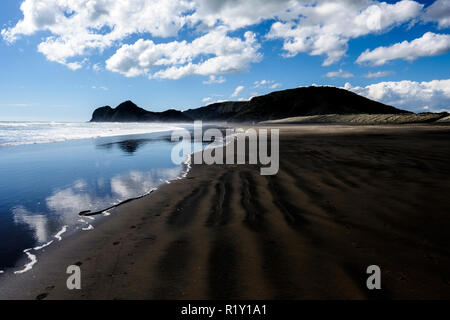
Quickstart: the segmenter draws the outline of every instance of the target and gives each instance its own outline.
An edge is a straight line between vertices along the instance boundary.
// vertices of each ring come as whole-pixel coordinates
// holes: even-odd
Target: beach
[[[276,176],[261,176],[259,165],[193,165],[186,177],[163,185],[146,197],[125,204],[111,211],[111,215],[96,225],[95,230],[72,235],[46,249],[38,256],[39,262],[28,272],[18,275],[0,275],[0,299],[418,299],[450,299],[450,197],[450,165],[450,126],[406,125],[388,126],[293,125],[268,126],[280,130],[280,170]],[[81,267],[81,290],[67,290],[67,268],[70,264]],[[366,268],[377,264],[381,270],[381,290],[368,290]]]

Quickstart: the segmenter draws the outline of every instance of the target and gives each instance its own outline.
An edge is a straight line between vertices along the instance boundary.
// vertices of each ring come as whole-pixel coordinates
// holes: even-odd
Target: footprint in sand
[[[43,294],[39,294],[36,298],[36,300],[43,300],[50,294],[48,293],[41,293]]]
[[[43,300],[48,297],[49,293],[50,292],[45,292],[43,293],[42,293],[37,296],[36,295],[36,300]],[[45,288],[46,291],[52,291],[55,287],[54,285],[50,285]]]

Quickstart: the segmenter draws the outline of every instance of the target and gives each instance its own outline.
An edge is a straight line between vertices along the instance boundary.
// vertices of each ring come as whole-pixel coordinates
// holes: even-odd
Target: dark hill
[[[193,121],[187,116],[180,111],[174,110],[171,109],[163,112],[149,112],[139,107],[131,101],[125,101],[114,109],[109,106],[102,107],[95,110],[92,117],[91,122],[180,122]]]
[[[344,115],[353,114],[392,114],[411,113],[366,98],[344,89],[333,87],[321,87],[311,86],[275,92],[262,96],[252,98],[250,101],[240,102],[227,101],[213,104],[195,109],[190,109],[184,112],[171,109],[163,112],[149,112],[137,106],[132,101],[126,101],[114,109],[108,106],[97,109],[93,112],[92,122],[133,122],[137,121],[156,122],[185,122],[194,120],[215,121],[233,121],[237,122],[274,120],[292,117],[332,114]]]
[[[235,121],[239,122],[273,120],[291,117],[330,114],[389,114],[410,113],[402,110],[365,98],[347,90],[333,87],[319,87],[311,86],[275,92],[262,96],[254,97],[250,101],[242,102],[225,102],[217,103],[196,109],[191,109],[184,112],[189,117],[196,120],[213,121]]]
[[[333,87],[303,87],[299,88],[275,92],[262,96],[252,98],[248,103],[248,106],[239,111],[233,118],[233,120],[242,121],[249,121],[270,120],[298,116],[305,116],[329,114],[388,114],[407,113],[407,112],[363,97],[347,90]]]
[[[172,109],[170,109],[163,112],[149,112],[143,116],[141,121],[158,122],[190,122],[193,120],[192,119],[180,111]]]
[[[232,118],[246,107],[247,107],[248,103],[247,101],[241,102],[228,101],[213,104],[195,109],[190,109],[183,112],[185,114],[191,118],[191,119],[209,121],[224,121],[228,120]]]

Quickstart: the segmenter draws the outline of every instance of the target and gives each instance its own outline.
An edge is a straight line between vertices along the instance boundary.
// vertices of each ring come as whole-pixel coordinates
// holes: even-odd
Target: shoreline
[[[92,222],[83,221],[88,218],[94,220],[91,216],[95,215],[98,216],[106,211],[113,209],[125,203],[144,197],[156,189],[163,184],[168,183],[172,180],[181,178],[185,176],[190,168],[189,164],[183,163],[177,166],[179,174],[173,177],[166,177],[169,179],[160,179],[158,186],[142,193],[138,193],[138,196],[126,199],[118,203],[114,202],[110,206],[94,212],[80,208],[81,212],[77,212],[76,217],[79,218],[75,224],[60,226],[66,229],[69,227],[69,233],[78,233],[84,231],[89,231],[94,229]],[[139,133],[135,134],[82,138],[83,139],[76,138],[63,141],[58,141],[38,143],[32,144],[40,147],[40,150],[48,145],[59,144],[64,143],[64,146],[75,147],[82,145],[94,144],[113,143],[131,139],[136,139],[150,141],[165,140],[170,139],[171,130],[166,129],[143,134]],[[13,265],[4,268],[0,268],[0,275],[4,277],[11,274],[20,274],[23,270],[28,271],[36,264],[36,256],[40,256],[40,251],[58,240],[61,241],[60,235],[55,229],[53,234],[49,234],[47,241],[35,243],[23,247],[17,250],[18,257],[15,261]],[[3,146],[6,148],[33,148],[32,145],[26,143],[24,144]],[[81,221],[81,225],[77,224]],[[174,125],[169,124],[169,127]],[[41,123],[46,125],[47,123]],[[90,212],[90,214],[85,213]]]
[[[89,210],[82,211],[77,214],[80,218],[80,222],[84,223],[89,226],[86,228],[77,227],[68,233],[72,236],[83,231],[90,231],[96,229],[89,222],[83,221],[83,218],[88,218],[93,220],[101,215],[101,218],[109,216],[111,214],[109,211],[117,209],[127,203],[141,199],[148,196],[162,186],[162,185],[169,184],[173,181],[182,179],[186,177],[191,169],[191,159],[195,152],[192,152],[187,159],[180,164],[181,171],[179,175],[169,180],[163,181],[159,186],[155,187],[141,195],[123,200],[104,209],[92,212]],[[62,230],[57,233],[46,243],[36,247],[32,247],[23,249],[24,256],[16,262],[17,266],[3,270],[0,270],[0,275],[8,276],[13,275],[22,274],[32,270],[33,266],[38,263],[37,257],[39,253],[45,251],[44,249],[51,245],[55,240],[62,241],[61,234],[66,233],[68,226],[62,226]],[[74,142],[78,142],[81,140],[94,140],[108,138],[114,138],[140,136],[144,134],[131,134],[133,135],[117,136],[110,136],[67,140],[63,141],[45,142],[45,144],[51,143]],[[157,139],[163,139],[169,136],[171,131],[160,131],[149,133],[143,135],[149,135],[158,134]],[[227,128],[222,125],[220,125],[221,130]],[[210,124],[206,124],[206,128],[212,125]],[[192,135],[193,129],[189,129]],[[22,144],[21,146],[26,146],[29,144]],[[31,254],[30,251],[34,251],[35,254]],[[8,147],[16,146],[17,145],[7,146]],[[35,143],[39,145],[43,143]],[[20,266],[23,261],[23,266]]]
[[[189,163],[184,163],[180,166],[185,169],[181,171],[180,175],[170,180],[166,180],[157,187],[152,188],[151,190],[140,196],[127,199],[104,209],[92,212],[89,210],[83,211],[78,213],[81,222],[85,223],[89,227],[83,228],[78,227],[68,233],[71,236],[76,236],[76,234],[85,231],[90,231],[95,229],[90,223],[82,220],[84,218],[92,219],[92,224],[98,216],[107,217],[111,215],[110,211],[115,210],[127,203],[141,199],[150,195],[157,190],[161,185],[169,184],[173,181],[185,178],[189,172],[191,167]],[[40,252],[44,252],[44,249],[50,246],[56,241],[62,241],[61,235],[67,232],[68,225],[64,225],[61,230],[54,235],[47,243],[34,247],[23,249],[23,252],[26,256],[18,260],[16,267],[3,270],[0,270],[0,275],[10,276],[13,275],[22,274],[32,270],[34,265],[38,263],[37,256]],[[19,266],[21,262],[25,262],[29,261],[22,266],[23,269]],[[35,254],[30,254],[29,251],[35,251]],[[98,220],[97,223],[102,221]]]
[[[413,163],[422,161],[430,172],[425,176],[413,166],[394,170],[405,170],[444,192],[450,189],[449,182],[437,179],[436,174],[449,168],[443,161],[450,159],[442,139],[450,136],[449,128],[429,127],[425,130],[412,126],[381,128],[357,128],[346,126],[330,128],[322,126],[319,135],[302,126],[280,126],[280,171],[277,176],[263,177],[258,174],[257,165],[193,165],[185,177],[160,186],[156,191],[140,199],[123,204],[97,226],[95,231],[69,236],[42,251],[39,262],[32,270],[13,279],[7,273],[0,275],[0,299],[231,299],[323,299],[332,298],[365,299],[379,297],[363,289],[364,265],[380,259],[387,280],[385,298],[444,298],[450,296],[446,275],[440,271],[450,267],[450,258],[445,244],[448,239],[442,231],[448,221],[443,215],[450,204],[438,194],[429,194],[425,187],[419,190],[427,194],[429,204],[416,199],[409,205],[398,187],[416,192],[418,186],[401,174],[391,181],[389,167],[378,173],[378,180],[366,180],[366,176],[372,177],[371,169],[386,166],[385,161]],[[67,265],[80,265],[82,270],[82,290],[69,291],[65,286]],[[361,163],[346,164],[352,159],[352,152],[375,157],[369,167]],[[420,208],[425,204],[432,207],[433,220],[424,223]],[[403,267],[406,261],[417,261],[410,272]],[[412,220],[422,221],[420,226],[399,223]],[[423,158],[413,152],[424,149],[429,153]],[[426,233],[427,244],[418,241]],[[348,144],[344,138],[349,135],[354,139]],[[381,203],[375,200],[382,196],[387,198]],[[303,159],[302,167],[297,165],[298,159]],[[395,238],[390,248],[385,246]],[[383,150],[388,156],[377,154]],[[381,142],[389,145],[384,149]]]
[[[149,191],[142,195],[124,200],[119,203],[113,205],[102,210],[92,212],[89,210],[79,212],[78,215],[81,217],[92,217],[107,213],[111,214],[109,211],[117,209],[127,203],[141,199],[150,195],[154,192],[158,190],[158,187],[154,187]],[[191,159],[194,153],[191,153],[188,159],[181,164],[181,166],[183,169],[180,174],[180,175],[170,180],[164,181],[160,186],[165,184],[169,184],[173,181],[183,179],[188,175],[191,168]]]

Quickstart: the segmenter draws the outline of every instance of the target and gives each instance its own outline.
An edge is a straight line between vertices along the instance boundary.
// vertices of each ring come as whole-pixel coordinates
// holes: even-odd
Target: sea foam
[[[68,226],[63,226],[61,230],[56,234],[55,234],[54,238],[58,239],[60,241],[62,240],[62,236],[61,238],[62,234],[64,234],[67,230]]]
[[[28,257],[28,258],[30,261],[30,262],[24,265],[24,269],[17,271],[14,272],[14,274],[21,274],[26,272],[32,269],[33,267],[37,262],[37,257],[29,252],[29,251],[33,250],[31,248],[23,251]]]

